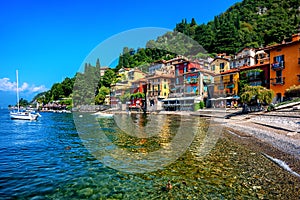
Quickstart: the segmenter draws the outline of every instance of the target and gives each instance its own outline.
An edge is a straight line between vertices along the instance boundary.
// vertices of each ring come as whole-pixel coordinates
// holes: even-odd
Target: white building
[[[237,68],[244,66],[251,66],[255,65],[255,49],[253,48],[244,48],[236,54],[230,62],[230,69]]]

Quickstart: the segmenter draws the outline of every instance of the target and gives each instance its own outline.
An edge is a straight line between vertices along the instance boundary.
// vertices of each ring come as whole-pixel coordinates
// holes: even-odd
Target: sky
[[[208,1],[190,0],[174,0],[170,1],[154,0],[149,1],[133,0],[112,0],[108,1],[100,0],[13,0],[6,1],[2,0],[0,4],[0,107],[6,107],[10,104],[16,104],[16,70],[19,70],[19,79],[20,97],[30,101],[36,94],[50,89],[53,84],[61,81],[67,77],[73,77],[85,62],[89,62],[94,66],[96,58],[100,58],[101,66],[113,66],[124,45],[134,48],[145,47],[146,42],[151,39],[155,39],[167,31],[175,28],[176,24],[186,18],[189,23],[193,17],[198,24],[206,23],[232,6],[240,0],[212,0]]]

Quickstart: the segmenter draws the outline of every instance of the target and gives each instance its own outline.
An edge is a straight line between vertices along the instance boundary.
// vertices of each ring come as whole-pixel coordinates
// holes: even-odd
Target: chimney
[[[298,34],[293,34],[292,37],[292,42],[300,41],[300,33],[296,33]]]

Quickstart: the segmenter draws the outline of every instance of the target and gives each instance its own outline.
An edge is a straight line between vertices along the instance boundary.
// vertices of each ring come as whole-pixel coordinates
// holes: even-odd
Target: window
[[[220,72],[224,72],[224,66],[225,64],[224,63],[220,63]]]
[[[276,70],[276,77],[281,77],[282,75],[282,70],[278,70],[277,72]]]
[[[284,61],[284,55],[282,55],[274,57],[274,63],[282,63],[280,62]]]
[[[282,70],[278,70],[277,72],[276,70],[276,83],[282,83],[283,82],[282,75]]]
[[[187,71],[187,67],[184,67],[184,73],[188,72]]]
[[[167,88],[165,83],[164,85],[164,89],[166,89]]]
[[[212,71],[215,71],[215,65],[212,65],[211,68]]]

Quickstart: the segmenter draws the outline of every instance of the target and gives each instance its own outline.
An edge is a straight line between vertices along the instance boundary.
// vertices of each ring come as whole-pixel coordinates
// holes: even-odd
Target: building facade
[[[283,100],[283,97],[286,89],[287,89],[294,85],[299,85],[300,73],[300,33],[292,35],[292,41],[285,41],[281,44],[269,47],[270,55],[270,89],[274,90],[275,96],[275,101],[279,102]]]

